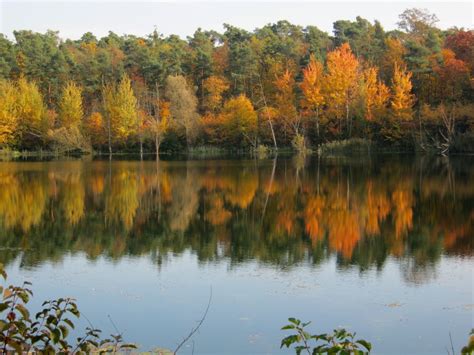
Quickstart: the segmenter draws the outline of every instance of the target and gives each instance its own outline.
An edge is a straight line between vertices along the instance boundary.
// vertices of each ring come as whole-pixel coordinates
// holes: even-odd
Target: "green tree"
[[[9,79],[12,72],[16,67],[15,49],[13,44],[2,34],[0,34],[0,78]]]
[[[40,89],[43,96],[48,104],[56,103],[60,94],[60,88],[63,81],[67,79],[68,67],[63,53],[60,49],[60,40],[58,36],[58,32],[48,31],[44,34],[23,30],[21,31],[14,31],[15,45],[18,59],[22,58],[17,64],[20,74],[24,75],[28,80],[35,81]]]

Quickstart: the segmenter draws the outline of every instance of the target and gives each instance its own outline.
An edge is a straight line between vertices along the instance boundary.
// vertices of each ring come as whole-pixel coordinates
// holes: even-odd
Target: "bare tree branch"
[[[197,332],[202,325],[208,313],[211,304],[212,298],[212,287],[211,285],[210,292],[208,303],[204,313],[197,325],[197,326],[193,328],[177,347],[174,351],[173,354],[177,354],[180,348]]]

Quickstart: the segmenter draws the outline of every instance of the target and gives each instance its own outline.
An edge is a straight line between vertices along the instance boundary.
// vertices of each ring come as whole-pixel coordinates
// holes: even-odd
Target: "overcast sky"
[[[78,39],[84,32],[92,31],[98,37],[106,35],[110,29],[119,34],[132,34],[141,36],[151,33],[155,27],[163,34],[177,34],[184,38],[194,32],[198,27],[223,31],[222,23],[228,23],[249,30],[283,19],[302,26],[315,25],[328,32],[332,32],[332,24],[335,20],[344,19],[353,20],[359,15],[371,21],[378,19],[387,30],[394,29],[399,15],[404,9],[413,7],[424,8],[437,15],[440,21],[437,26],[444,29],[452,26],[474,28],[473,1],[444,1],[440,2],[416,1],[388,1],[384,0],[368,2],[354,1],[306,1],[300,2],[278,1],[194,1],[117,1],[12,1],[0,0],[0,31],[12,39],[12,30],[25,29],[42,32],[48,29],[59,30],[62,38]]]

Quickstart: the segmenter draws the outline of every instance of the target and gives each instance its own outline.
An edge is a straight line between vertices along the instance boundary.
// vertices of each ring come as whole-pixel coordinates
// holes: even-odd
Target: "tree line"
[[[110,33],[99,40],[91,33],[86,33],[78,40],[60,40],[58,32],[48,31],[43,34],[25,30],[14,32],[14,42],[0,34],[0,147],[11,149],[80,151],[139,151],[180,150],[201,146],[246,150],[264,146],[277,148],[292,147],[301,150],[335,140],[362,138],[374,141],[384,146],[438,151],[443,154],[472,149],[474,141],[472,130],[474,122],[474,31],[455,28],[443,30],[436,27],[437,17],[423,10],[409,9],[401,14],[397,30],[385,31],[378,21],[372,23],[360,17],[353,21],[340,20],[335,22],[332,36],[313,26],[301,27],[282,20],[251,32],[226,24],[224,33],[199,30],[185,40],[175,35],[165,37],[156,30],[147,37]]]

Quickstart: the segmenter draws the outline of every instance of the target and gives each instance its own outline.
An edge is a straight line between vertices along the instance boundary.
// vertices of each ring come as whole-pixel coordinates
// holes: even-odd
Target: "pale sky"
[[[353,20],[359,15],[371,21],[378,19],[386,30],[395,29],[398,15],[408,8],[425,8],[439,17],[438,27],[444,29],[455,26],[474,29],[473,1],[371,1],[299,1],[226,1],[222,0],[206,1],[184,1],[180,0],[168,1],[83,1],[70,0],[66,1],[24,1],[0,0],[0,32],[11,38],[13,30],[26,29],[43,32],[48,29],[59,30],[61,38],[77,39],[84,33],[90,31],[98,37],[105,36],[110,29],[118,34],[131,34],[142,36],[151,33],[155,27],[164,35],[177,34],[184,38],[192,33],[199,27],[206,30],[212,29],[222,32],[224,23],[250,30],[284,19],[301,26],[314,25],[327,32],[332,33],[332,22],[341,19]]]

